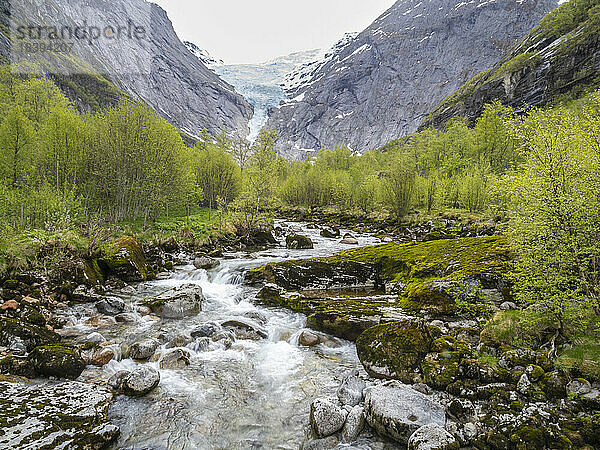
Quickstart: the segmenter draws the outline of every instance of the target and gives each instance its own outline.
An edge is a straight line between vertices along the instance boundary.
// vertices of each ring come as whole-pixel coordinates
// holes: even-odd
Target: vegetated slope
[[[83,0],[48,0],[34,4],[3,0],[2,9],[5,24],[7,13],[28,24],[47,26],[57,26],[86,24],[103,27],[110,26],[116,27],[131,23],[145,26],[147,39],[140,46],[132,40],[122,39],[117,46],[105,40],[97,40],[86,46],[78,46],[75,53],[62,58],[57,62],[63,73],[56,77],[57,81],[78,103],[94,103],[95,93],[99,95],[98,103],[104,103],[106,91],[111,91],[100,78],[105,78],[127,94],[146,103],[171,123],[189,135],[197,137],[204,128],[213,134],[224,128],[237,135],[246,136],[248,132],[248,123],[253,113],[251,105],[228,84],[221,79],[190,52],[177,36],[165,11],[156,5],[142,0],[96,1],[92,4]],[[1,41],[7,42],[2,47],[4,59],[9,59],[9,29],[3,26]],[[81,76],[64,75],[68,70]],[[45,72],[53,73],[51,68]]]
[[[420,127],[441,127],[454,117],[464,116],[473,121],[482,114],[484,105],[496,99],[522,113],[532,107],[541,107],[564,94],[570,97],[576,97],[600,85],[600,0],[584,0],[565,3],[547,15],[534,30],[501,59],[489,70],[480,74],[441,103]]]
[[[440,101],[478,73],[490,67],[519,39],[525,35],[551,10],[557,6],[557,0],[476,0],[461,2],[457,0],[400,0],[370,26],[304,79],[294,93],[294,99],[273,112],[267,125],[277,133],[279,151],[287,157],[304,158],[309,150],[345,144],[360,152],[379,147],[392,139],[413,133]]]

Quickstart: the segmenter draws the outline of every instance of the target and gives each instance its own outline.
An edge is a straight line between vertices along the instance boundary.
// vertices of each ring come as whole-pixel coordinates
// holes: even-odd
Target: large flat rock
[[[31,450],[63,448],[74,449],[101,449],[118,436],[119,428],[107,422],[107,412],[113,397],[111,391],[103,387],[77,382],[54,382],[47,381],[34,383],[16,382],[0,382],[0,448]]]

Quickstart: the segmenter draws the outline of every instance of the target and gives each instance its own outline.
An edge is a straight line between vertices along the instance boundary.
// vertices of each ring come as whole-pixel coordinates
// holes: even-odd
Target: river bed
[[[92,329],[83,324],[95,312],[83,306],[72,315],[81,336],[98,331],[111,342],[117,357],[103,368],[87,368],[82,377],[89,380],[104,380],[120,370],[133,370],[139,362],[119,357],[124,347],[147,338],[157,338],[162,344],[158,351],[165,351],[169,342],[178,335],[187,334],[197,326],[210,321],[219,322],[242,318],[258,322],[269,335],[265,340],[236,340],[228,349],[221,342],[211,342],[209,349],[200,349],[197,340],[185,346],[191,355],[189,366],[179,370],[160,369],[158,361],[147,362],[160,372],[161,380],[158,388],[144,398],[118,397],[110,410],[109,419],[121,428],[121,436],[114,448],[188,449],[298,449],[310,434],[309,425],[310,403],[317,397],[333,396],[344,374],[350,369],[360,367],[354,344],[334,338],[312,348],[298,346],[298,337],[307,322],[304,315],[281,309],[267,308],[253,303],[257,290],[243,284],[244,272],[271,262],[332,255],[347,247],[337,240],[320,237],[318,229],[310,228],[307,223],[277,223],[309,237],[314,241],[315,250],[287,250],[282,242],[279,247],[252,254],[242,253],[224,255],[219,267],[210,271],[198,270],[192,264],[176,267],[169,278],[138,284],[135,291],[114,292],[126,301],[128,310],[135,314],[135,323],[121,324],[103,329]],[[171,288],[190,283],[201,285],[205,298],[200,315],[179,320],[158,319],[135,313],[135,307],[141,301]],[[373,236],[354,234],[361,246],[374,245],[382,242]],[[383,443],[362,445],[357,448],[382,448]]]

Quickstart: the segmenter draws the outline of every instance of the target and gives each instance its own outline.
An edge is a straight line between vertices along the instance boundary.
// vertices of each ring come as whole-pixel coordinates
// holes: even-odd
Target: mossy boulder
[[[30,355],[30,359],[35,369],[39,374],[44,376],[69,379],[76,379],[82,373],[86,366],[85,362],[76,350],[72,347],[60,345],[48,345],[35,348]]]
[[[108,410],[113,399],[113,394],[107,388],[91,384],[75,382],[53,382],[49,381],[32,383],[0,381],[0,449],[54,449],[58,448],[95,450],[105,448],[118,437],[119,428],[107,421]]]
[[[105,257],[105,263],[111,273],[120,279],[127,282],[147,281],[149,272],[143,249],[139,242],[134,237],[123,237],[110,244]]]
[[[314,245],[312,240],[306,236],[300,235],[291,235],[286,237],[286,249],[313,249]]]
[[[341,308],[342,309],[330,308],[328,310],[317,312],[311,315],[307,319],[307,326],[314,330],[324,332],[343,339],[354,341],[365,331],[371,327],[379,324],[380,320],[380,316],[366,314],[359,312],[354,314],[347,309]]]
[[[19,319],[3,317],[0,317],[0,345],[9,347],[15,338],[20,339],[24,344],[27,350],[30,351],[36,347],[43,345],[58,343],[60,340],[60,336],[44,327],[36,325],[29,324]]]
[[[333,258],[314,258],[306,260],[285,261],[278,263],[271,263],[249,272],[247,278],[248,283],[254,285],[265,283],[275,284],[289,291],[320,291],[343,290],[358,290],[367,291],[382,288],[381,281],[378,277],[376,267],[370,264],[349,260],[339,259]]]
[[[430,350],[433,340],[429,329],[424,322],[413,320],[404,320],[375,326],[362,333],[356,341],[356,345],[359,359],[369,374],[375,378],[396,379],[408,383],[412,382],[416,371],[420,366],[424,358]]]

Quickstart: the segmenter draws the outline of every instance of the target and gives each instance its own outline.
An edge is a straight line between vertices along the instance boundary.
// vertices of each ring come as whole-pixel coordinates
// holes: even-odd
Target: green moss
[[[404,382],[411,382],[414,376],[414,372],[419,366],[425,356],[429,351],[433,340],[429,334],[428,328],[423,323],[407,320],[379,325],[370,328],[360,335],[356,341],[357,353],[363,365],[369,374],[378,378],[387,378],[398,379]]]
[[[37,372],[45,376],[52,376],[60,378],[76,379],[85,368],[85,362],[73,347],[61,345],[47,345],[36,347],[31,353],[30,358]]]
[[[106,262],[110,270],[127,279],[124,281],[144,281],[148,279],[148,269],[144,253],[140,244],[134,237],[122,237],[109,245],[106,251]]]
[[[494,73],[491,77],[491,79],[503,77],[504,75],[513,73],[521,70],[528,67],[532,67],[538,65],[541,59],[537,53],[533,52],[525,52],[517,55],[508,61],[503,64]]]

